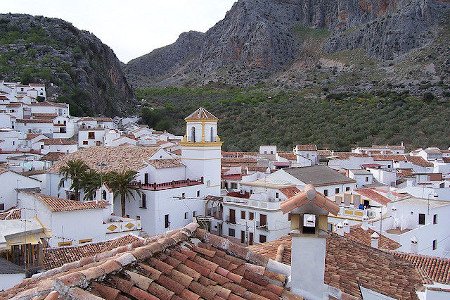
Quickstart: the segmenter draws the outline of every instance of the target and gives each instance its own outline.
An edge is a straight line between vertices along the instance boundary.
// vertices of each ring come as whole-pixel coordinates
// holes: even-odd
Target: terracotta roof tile
[[[416,289],[421,287],[424,283],[430,283],[412,264],[406,261],[401,261],[396,258],[394,254],[375,249],[350,239],[341,237],[333,234],[327,238],[327,245],[325,275],[325,283],[340,289],[344,293],[348,294],[350,298],[361,299],[360,289],[360,285],[389,296],[400,299],[417,299]],[[284,245],[285,250],[283,254],[282,261],[287,264],[290,264],[291,256],[291,236],[286,236],[274,241],[248,247],[253,251],[274,259],[277,254],[278,245]],[[358,256],[353,254],[358,252]]]
[[[416,254],[408,253],[403,253],[397,252],[393,254],[399,257],[412,263],[415,267],[422,269],[426,273],[429,278],[435,282],[445,284],[450,284],[450,259]]]
[[[275,299],[288,292],[283,289],[285,277],[280,277],[283,281],[278,281],[266,270],[267,260],[261,259],[259,254],[252,255],[249,251],[243,251],[238,247],[232,247],[226,239],[212,235],[194,225],[189,225],[184,228],[172,233],[140,243],[134,242],[135,248],[129,246],[112,249],[96,255],[92,258],[67,264],[62,267],[39,274],[38,277],[27,280],[10,290],[0,293],[0,298],[15,295],[22,295],[26,300],[38,295],[44,297],[53,291],[60,293],[60,298],[67,298],[71,292],[86,299],[101,297],[107,299],[169,299],[173,300],[184,299],[198,300],[200,297],[206,299]],[[219,267],[217,260],[225,261],[244,277]],[[188,242],[191,237],[201,239],[202,243],[196,246]],[[262,262],[262,265],[253,265],[252,260]],[[141,255],[140,259],[136,258],[133,253]]]
[[[58,198],[38,193],[34,192],[24,192],[33,196],[38,200],[42,202],[50,211],[54,212],[71,211],[91,209],[102,209],[107,207],[108,203],[104,201],[94,202],[95,201],[83,202],[77,201]]]
[[[354,226],[350,227],[350,233],[345,233],[345,237],[352,239],[360,243],[370,246],[371,244],[371,236],[375,231],[369,228],[365,231],[359,224]],[[379,242],[379,248],[386,250],[395,250],[401,247],[401,245],[395,241],[383,235],[380,235]]]
[[[216,117],[204,108],[202,107],[199,108],[187,117],[186,116],[185,120],[194,119],[214,120],[218,120],[218,118]]]
[[[296,149],[300,151],[317,151],[317,146],[314,144],[305,144],[303,145],[296,145]]]

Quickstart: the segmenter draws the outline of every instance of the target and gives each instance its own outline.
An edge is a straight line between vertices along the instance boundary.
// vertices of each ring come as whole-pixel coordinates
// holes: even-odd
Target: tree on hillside
[[[63,186],[65,181],[69,178],[72,182],[70,187],[74,192],[75,196],[75,200],[79,201],[80,193],[80,189],[82,189],[82,185],[81,183],[82,179],[85,175],[90,169],[82,160],[69,160],[66,165],[60,168],[59,174],[63,176],[59,184],[59,188]]]
[[[126,203],[126,196],[130,196],[135,200],[135,191],[139,196],[139,189],[132,187],[131,183],[134,179],[137,173],[137,172],[130,170],[118,172],[112,172],[108,173],[105,179],[109,186],[112,190],[115,196],[120,195],[121,205],[121,209],[122,217],[126,216],[126,211],[125,207]]]

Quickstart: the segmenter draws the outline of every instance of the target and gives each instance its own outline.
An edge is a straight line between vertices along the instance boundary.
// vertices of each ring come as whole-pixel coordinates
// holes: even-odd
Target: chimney
[[[371,247],[378,249],[379,245],[379,236],[375,231],[371,236]]]
[[[336,216],[339,212],[339,206],[324,196],[316,192],[315,188],[311,185],[306,185],[303,192],[301,192],[281,203],[281,209],[284,214],[291,213],[291,232],[292,240],[291,263],[291,280],[290,284],[292,292],[306,299],[317,300],[328,299],[328,295],[327,288],[324,281],[325,275],[325,261],[327,244],[326,242],[328,234],[328,215],[331,214]]]
[[[368,230],[368,222],[369,218],[367,216],[363,216],[362,221],[362,223],[361,228],[366,231]]]
[[[416,237],[417,236],[413,236],[411,239],[411,247],[410,252],[416,254],[418,253],[418,241]]]
[[[350,234],[350,225],[348,220],[344,220],[343,223],[343,229],[344,233],[348,234],[349,232]]]
[[[343,225],[340,221],[336,226],[336,234],[338,234],[340,236],[344,236],[344,230]]]

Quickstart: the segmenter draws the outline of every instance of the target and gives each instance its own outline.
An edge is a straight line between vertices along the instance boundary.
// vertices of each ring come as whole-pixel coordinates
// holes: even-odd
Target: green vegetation
[[[408,147],[431,146],[449,147],[450,141],[450,129],[447,125],[450,112],[450,104],[445,101],[439,102],[435,97],[413,97],[406,94],[399,94],[387,92],[376,95],[364,94],[330,94],[325,97],[306,95],[304,91],[285,91],[267,90],[263,88],[243,89],[232,87],[214,87],[209,86],[197,88],[155,88],[141,89],[136,92],[138,99],[144,99],[143,111],[145,122],[157,129],[167,129],[177,134],[184,134],[184,118],[201,105],[220,118],[219,127],[225,150],[240,150],[244,151],[255,150],[262,144],[274,144],[287,151],[297,143],[315,143],[321,147],[339,150],[348,150],[354,146],[386,143],[397,144],[403,141]],[[158,128],[158,123],[166,120],[170,128]]]

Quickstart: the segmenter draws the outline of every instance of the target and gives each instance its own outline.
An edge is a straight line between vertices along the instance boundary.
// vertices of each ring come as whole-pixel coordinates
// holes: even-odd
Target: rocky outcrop
[[[223,20],[202,35],[198,34],[190,42],[180,36],[179,40],[171,45],[154,51],[129,63],[126,67],[127,76],[135,86],[162,85],[205,84],[212,81],[246,86],[260,82],[274,82],[274,78],[281,79],[284,72],[298,66],[317,65],[321,56],[346,50],[362,49],[367,56],[379,62],[391,61],[396,65],[397,60],[417,49],[431,45],[442,30],[443,23],[447,19],[450,5],[447,1],[437,0],[240,0],[234,4]],[[305,36],[305,28],[323,32],[321,39],[311,39],[311,35]],[[177,50],[193,43],[196,51],[187,53]],[[311,55],[307,57],[305,53],[306,48]],[[306,57],[310,60],[305,64]],[[353,71],[360,67],[354,66]],[[309,70],[301,69],[305,73]]]
[[[79,30],[69,23],[62,20],[29,15],[9,14],[2,14],[0,18],[0,52],[1,56],[0,65],[0,79],[8,81],[37,82],[45,83],[51,98],[57,101],[70,103],[73,115],[100,114],[111,116],[124,114],[135,105],[134,95],[123,73],[121,64],[112,50],[91,33]]]

